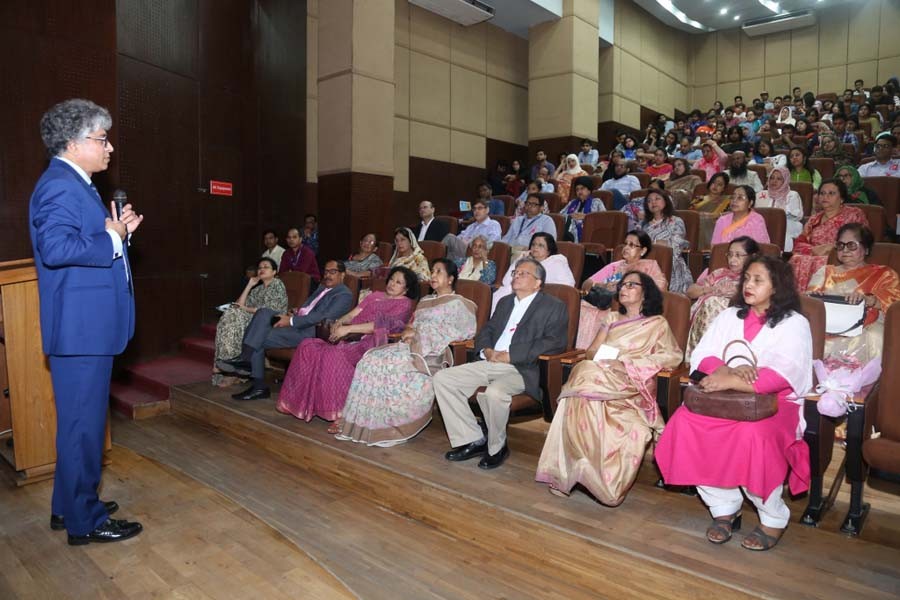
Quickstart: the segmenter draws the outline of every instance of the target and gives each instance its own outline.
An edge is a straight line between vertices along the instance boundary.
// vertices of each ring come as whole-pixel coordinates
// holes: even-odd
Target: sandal
[[[715,517],[706,532],[706,536],[709,542],[716,544],[723,544],[729,541],[732,537],[734,531],[740,530],[742,521],[742,514],[739,512],[730,516]],[[713,537],[713,534],[721,534],[722,538]]]
[[[342,426],[339,419],[332,422],[328,428],[327,431],[328,434],[340,434],[342,431]]]
[[[741,545],[745,549],[753,551],[767,551],[775,547],[778,543],[783,535],[785,529],[780,529],[777,537],[768,534],[758,525],[752,532],[745,537]],[[747,541],[755,540],[760,544],[759,547],[747,545]]]
[[[548,486],[549,492],[554,495],[560,497],[567,498],[571,495],[565,492],[558,488],[552,485]]]

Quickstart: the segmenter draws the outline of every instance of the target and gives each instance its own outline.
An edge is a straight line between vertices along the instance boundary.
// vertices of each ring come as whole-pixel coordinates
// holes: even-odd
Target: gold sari
[[[587,488],[601,503],[612,506],[619,505],[634,482],[648,444],[655,435],[661,434],[664,424],[656,403],[656,375],[661,369],[677,367],[682,361],[684,356],[663,316],[644,317],[629,319],[618,313],[612,313],[606,318],[610,326],[605,344],[620,349],[616,360],[585,360],[576,365],[563,389],[537,468],[536,480],[568,493],[578,482]]]

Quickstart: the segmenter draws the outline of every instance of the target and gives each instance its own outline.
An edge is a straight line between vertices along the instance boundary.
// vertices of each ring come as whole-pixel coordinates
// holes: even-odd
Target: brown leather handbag
[[[777,394],[757,394],[752,392],[730,391],[704,392],[698,385],[692,384],[686,387],[683,394],[683,403],[691,412],[701,415],[738,421],[758,421],[775,415],[778,409]],[[738,339],[728,343],[723,350],[721,358],[724,362],[728,348],[734,344],[739,343],[745,345],[750,354],[750,358],[742,355],[736,355],[726,361],[726,365],[738,358],[743,358],[756,367],[757,359],[749,345],[746,341]]]

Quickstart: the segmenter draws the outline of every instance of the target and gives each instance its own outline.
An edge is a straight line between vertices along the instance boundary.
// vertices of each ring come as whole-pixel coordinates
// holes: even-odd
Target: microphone
[[[116,189],[113,195],[113,199],[115,203],[117,212],[117,218],[121,219],[124,210],[124,206],[127,201],[127,195],[125,191],[121,189]]]

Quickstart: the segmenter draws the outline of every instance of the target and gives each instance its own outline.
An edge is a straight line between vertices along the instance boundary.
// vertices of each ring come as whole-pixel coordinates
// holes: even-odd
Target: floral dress
[[[442,296],[430,295],[421,300],[415,313],[412,325],[416,335],[410,344],[402,342],[380,346],[367,352],[357,365],[344,408],[339,439],[379,446],[390,446],[403,443],[417,434],[431,422],[434,397],[432,377],[438,370],[453,366],[450,342],[474,337],[476,327],[476,305],[456,293]]]
[[[682,254],[683,250],[690,249],[690,243],[685,239],[686,231],[684,222],[680,217],[674,216],[656,221],[644,222],[641,227],[650,237],[653,243],[665,242],[672,248],[673,264],[671,279],[669,283],[669,291],[683,294],[694,281]]]

